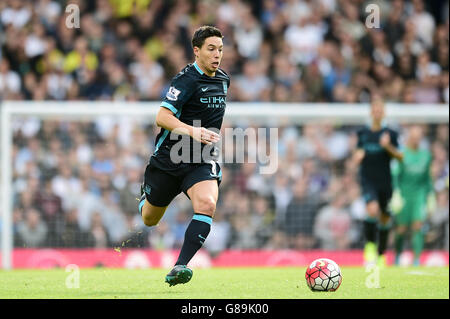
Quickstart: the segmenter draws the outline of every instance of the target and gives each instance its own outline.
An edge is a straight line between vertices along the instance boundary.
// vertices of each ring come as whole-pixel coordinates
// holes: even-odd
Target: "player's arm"
[[[352,156],[351,161],[354,166],[359,166],[364,158],[365,156],[365,149],[364,151],[361,135],[362,135],[362,131],[358,131],[356,134],[357,139],[357,143],[356,148],[353,153]]]
[[[356,166],[360,165],[360,164],[364,158],[365,157],[365,153],[364,149],[360,148],[358,148],[353,152],[352,159],[352,163]]]
[[[403,159],[403,153],[398,150],[391,142],[391,138],[390,133],[386,132],[381,135],[379,144],[388,152],[390,156],[400,161],[404,160]]]
[[[392,164],[391,169],[391,173],[393,186],[394,190],[398,190],[400,187],[401,182],[402,184],[403,170],[403,163],[399,161],[396,161]]]
[[[156,117],[156,123],[158,126],[175,133],[178,134],[191,136],[194,139],[202,143],[206,144],[210,144],[218,142],[220,138],[219,134],[205,128],[201,127],[197,127],[191,126],[179,120],[175,115],[170,109],[164,107],[160,107]]]
[[[161,127],[167,130],[178,134],[191,136],[195,140],[205,144],[211,144],[217,142],[219,139],[219,134],[201,127],[197,127],[191,126],[179,120],[183,106],[186,105],[194,92],[196,81],[183,72],[181,72],[176,76],[174,77],[159,110],[157,114],[156,121],[157,126]]]

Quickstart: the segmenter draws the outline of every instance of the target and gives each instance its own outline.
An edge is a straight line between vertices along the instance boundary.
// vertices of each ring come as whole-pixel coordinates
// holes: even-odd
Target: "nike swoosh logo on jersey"
[[[204,92],[208,90],[208,87],[204,87],[206,88],[202,88],[200,89]]]

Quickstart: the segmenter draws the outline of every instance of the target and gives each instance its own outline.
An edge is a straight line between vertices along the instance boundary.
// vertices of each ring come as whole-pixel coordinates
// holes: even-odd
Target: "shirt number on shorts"
[[[212,167],[211,172],[212,170],[211,176],[217,176],[217,171],[216,162],[212,160],[211,159],[210,163]]]

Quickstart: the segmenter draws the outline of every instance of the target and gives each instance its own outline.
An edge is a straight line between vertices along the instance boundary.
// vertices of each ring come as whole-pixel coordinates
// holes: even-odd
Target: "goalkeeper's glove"
[[[400,213],[400,212],[404,206],[404,200],[401,194],[400,190],[396,189],[393,193],[393,195],[390,202],[390,208],[393,213],[396,214]]]
[[[426,205],[428,214],[432,215],[436,210],[437,206],[437,202],[435,193],[434,192],[430,192],[427,197],[427,201]]]

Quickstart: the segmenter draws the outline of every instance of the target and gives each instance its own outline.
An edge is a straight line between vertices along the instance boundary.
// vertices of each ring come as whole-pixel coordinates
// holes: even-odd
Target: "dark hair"
[[[218,37],[223,38],[221,31],[217,28],[212,26],[203,26],[199,28],[195,31],[195,32],[192,39],[192,48],[197,47],[201,48],[204,43],[206,38],[213,37]]]

